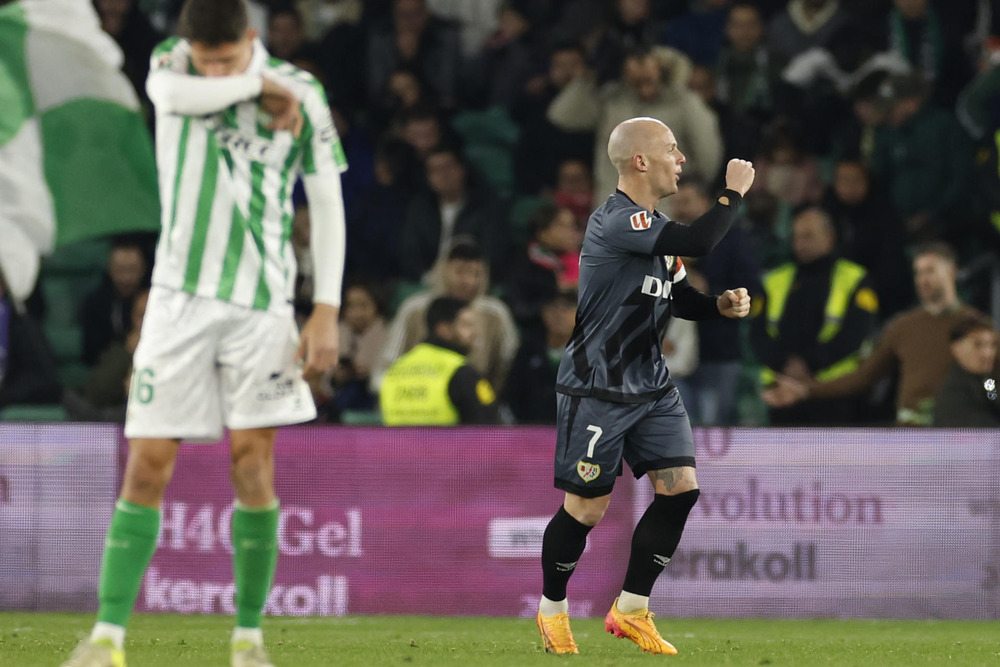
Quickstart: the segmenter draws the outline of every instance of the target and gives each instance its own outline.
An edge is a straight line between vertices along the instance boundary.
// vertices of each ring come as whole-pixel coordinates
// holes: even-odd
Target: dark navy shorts
[[[649,471],[682,466],[695,467],[694,442],[689,419],[677,389],[673,388],[659,400],[638,404],[615,403],[591,397],[578,397],[557,393],[557,439],[555,461],[555,487],[586,498],[596,498],[611,493],[615,480],[622,472],[622,459],[628,464],[637,479]]]

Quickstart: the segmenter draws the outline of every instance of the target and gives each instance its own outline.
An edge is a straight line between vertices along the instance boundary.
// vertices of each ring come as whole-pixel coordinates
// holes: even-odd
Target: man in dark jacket
[[[15,305],[6,297],[4,282],[0,278],[0,409],[13,404],[43,404],[58,403],[61,395],[61,388],[54,356],[38,324],[29,315],[19,313]]]
[[[493,278],[499,278],[508,259],[509,237],[506,208],[487,184],[478,178],[457,149],[447,146],[440,146],[428,152],[424,162],[429,190],[415,196],[409,206],[399,240],[401,270],[405,279],[416,281],[424,277],[451,244],[452,239],[461,235],[471,235],[488,254],[488,262],[494,273]]]

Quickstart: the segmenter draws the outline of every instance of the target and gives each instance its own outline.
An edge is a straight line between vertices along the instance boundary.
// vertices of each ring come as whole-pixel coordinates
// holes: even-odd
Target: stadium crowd
[[[616,176],[605,152],[611,128],[626,118],[649,115],[669,123],[688,158],[679,195],[664,201],[664,212],[683,223],[702,215],[719,189],[724,155],[752,160],[758,174],[738,223],[712,256],[685,262],[692,284],[713,294],[745,284],[755,301],[750,323],[724,320],[673,324],[662,346],[695,424],[933,424],[933,401],[951,371],[951,341],[965,340],[972,308],[990,311],[1000,260],[1000,2],[913,0],[250,0],[252,19],[272,56],[293,62],[323,82],[350,167],[342,178],[348,229],[340,367],[313,386],[323,421],[372,420],[382,379],[395,360],[425,339],[427,305],[438,296],[469,301],[480,322],[468,361],[496,390],[504,423],[553,423],[555,370],[570,331],[581,239],[590,211],[614,191]],[[61,401],[71,418],[121,419],[138,327],[154,239],[118,239],[108,255],[104,282],[79,305],[80,358],[89,371],[54,392],[50,358],[23,318],[51,316],[41,288],[24,315],[0,310],[7,375],[0,374],[0,404]],[[125,72],[149,110],[144,85],[152,49],[173,30],[181,3],[174,0],[94,0],[104,28],[122,46]],[[299,261],[297,307],[304,319],[311,302],[308,207],[298,195],[292,238]],[[996,326],[993,322],[991,363],[979,361],[983,378],[996,378]],[[901,326],[916,308],[937,324]],[[909,337],[923,343],[909,365],[903,355]],[[1000,425],[994,390],[986,405]],[[879,372],[864,366],[875,350]],[[839,379],[865,371],[864,382]],[[852,393],[827,390],[850,384]]]

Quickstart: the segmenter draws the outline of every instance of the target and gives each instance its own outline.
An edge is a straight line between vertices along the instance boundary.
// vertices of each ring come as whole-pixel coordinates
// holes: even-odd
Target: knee
[[[610,504],[610,496],[590,499],[573,496],[567,496],[564,506],[567,512],[580,523],[587,526],[596,526],[603,518]]]
[[[133,452],[129,458],[125,473],[123,497],[127,500],[147,505],[158,504],[170,479],[173,467],[173,458],[166,457],[144,452]]]
[[[233,450],[230,473],[237,496],[241,500],[253,502],[259,496],[267,496],[272,493],[273,479],[273,460],[271,452],[261,447],[246,447]]]

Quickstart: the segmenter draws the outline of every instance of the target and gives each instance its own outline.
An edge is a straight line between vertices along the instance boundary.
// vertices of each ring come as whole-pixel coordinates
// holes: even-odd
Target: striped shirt
[[[313,76],[288,63],[269,56],[260,41],[256,41],[247,74],[268,76],[293,93],[300,100],[304,124],[298,139],[287,131],[273,132],[267,129],[271,117],[262,109],[259,97],[236,103],[220,111],[202,116],[184,115],[156,109],[156,143],[162,226],[153,273],[153,284],[261,310],[289,309],[294,289],[296,265],[290,241],[293,221],[292,190],[301,174],[315,174],[337,178],[348,167],[322,87]],[[185,75],[196,74],[190,63],[188,41],[173,37],[160,44],[151,55],[150,77],[163,70]]]

